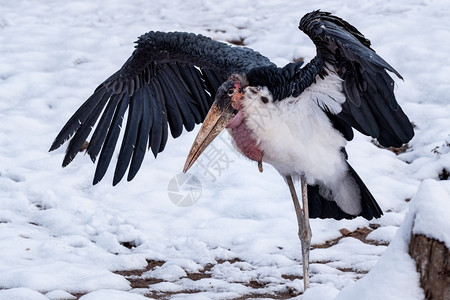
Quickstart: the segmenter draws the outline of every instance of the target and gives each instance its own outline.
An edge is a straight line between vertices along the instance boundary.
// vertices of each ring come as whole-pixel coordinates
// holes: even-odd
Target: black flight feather
[[[204,36],[190,33],[176,32],[165,33],[152,31],[143,35],[138,39],[135,51],[119,70],[102,83],[70,119],[57,136],[49,150],[55,150],[72,136],[63,165],[69,164],[80,150],[92,129],[95,129],[86,151],[93,161],[97,161],[97,167],[94,178],[94,183],[101,181],[111,161],[121,128],[125,127],[125,133],[120,150],[113,183],[118,183],[129,167],[129,179],[133,178],[141,165],[144,154],[143,148],[150,147],[155,157],[164,149],[169,133],[168,123],[173,137],[178,137],[184,128],[189,131],[197,124],[202,122],[212,104],[217,89],[232,73],[245,73],[256,67],[273,65],[268,59],[257,52],[244,47],[236,47],[216,41]],[[122,118],[129,109],[127,120],[122,127]]]
[[[63,165],[67,165],[76,155],[93,127],[94,131],[87,151],[94,162],[100,152],[94,183],[98,182],[104,175],[112,157],[119,135],[124,114],[129,110],[124,134],[113,184],[118,183],[129,167],[128,181],[133,178],[141,166],[146,148],[150,148],[155,157],[164,149],[170,130],[173,137],[178,137],[184,129],[189,131],[204,119],[215,97],[217,88],[233,73],[245,74],[251,86],[266,86],[272,93],[274,100],[280,101],[291,96],[297,97],[320,78],[325,80],[330,73],[336,73],[342,80],[342,92],[346,98],[339,112],[331,112],[326,104],[318,103],[328,116],[332,124],[348,140],[353,138],[352,128],[378,139],[382,146],[398,146],[410,140],[414,134],[411,123],[398,104],[393,93],[394,81],[386,71],[390,71],[401,78],[400,74],[373,50],[369,41],[354,27],[347,22],[326,12],[316,11],[303,16],[298,27],[311,38],[317,49],[317,56],[303,67],[303,62],[291,63],[279,69],[265,57],[249,48],[231,46],[200,35],[177,32],[150,32],[141,36],[132,55],[119,70],[102,83],[70,119],[55,139],[50,150],[55,150],[72,136]]]
[[[397,147],[409,141],[414,135],[411,123],[398,104],[393,91],[394,87],[394,81],[386,71],[390,71],[402,79],[400,74],[377,54],[370,46],[370,41],[363,36],[356,28],[340,18],[326,12],[315,11],[303,16],[298,27],[309,36],[316,46],[317,56],[302,68],[300,63],[291,63],[282,68],[278,68],[274,66],[264,66],[252,69],[247,75],[250,85],[265,86],[270,90],[275,100],[282,100],[292,96],[297,97],[320,78],[325,80],[331,71],[342,79],[342,92],[347,100],[341,104],[341,112],[335,112],[336,117],[331,121],[347,140],[354,136],[348,132],[352,127],[363,133],[378,139],[381,145],[388,147],[393,146]],[[324,105],[320,105],[330,118],[331,113]]]

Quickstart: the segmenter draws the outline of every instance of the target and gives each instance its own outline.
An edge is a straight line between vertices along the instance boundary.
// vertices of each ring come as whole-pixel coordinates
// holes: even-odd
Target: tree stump
[[[425,294],[427,300],[450,300],[450,251],[443,242],[430,238],[422,234],[412,234],[409,246],[409,254],[416,262],[417,269],[420,275],[420,282]]]

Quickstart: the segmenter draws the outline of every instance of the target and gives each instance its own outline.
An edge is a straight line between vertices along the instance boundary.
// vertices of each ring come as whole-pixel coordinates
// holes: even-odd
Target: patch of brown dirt
[[[153,278],[142,275],[145,273],[163,265],[166,261],[148,260],[145,268],[137,270],[124,270],[113,272],[125,277],[130,283],[132,289],[148,289],[151,285],[163,282],[163,280],[158,278]],[[264,294],[257,291],[264,289],[268,284],[255,279],[248,282],[236,282],[250,288],[255,291],[232,299],[235,300],[240,300],[256,298],[281,299],[288,299],[300,295],[299,291],[288,287],[285,291],[268,294]],[[340,229],[342,236],[319,245],[312,245],[312,249],[319,248],[328,248],[337,244],[343,237],[351,237],[356,238],[365,243],[373,245],[387,245],[387,243],[367,240],[367,235],[380,226],[377,224],[372,224],[367,228],[359,228],[355,231],[351,231],[345,228]],[[204,266],[203,270],[195,273],[188,273],[186,277],[192,281],[196,281],[209,278],[213,278],[211,269],[218,265],[226,263],[231,264],[238,262],[246,262],[241,259],[235,258],[228,260],[218,260],[216,264],[208,264]],[[201,292],[204,290],[194,290],[187,289],[176,292],[146,291],[144,296],[155,299],[169,299],[173,296],[179,294],[191,294]],[[367,273],[366,271],[356,270],[349,268],[336,268],[343,272],[351,272],[356,274],[361,278]],[[291,282],[297,279],[302,280],[301,276],[286,274],[281,277]],[[84,295],[85,293],[72,294],[78,298]],[[315,263],[329,263],[325,261]]]
[[[363,227],[365,228],[359,228],[356,230],[352,232],[346,228],[342,228],[339,232],[343,235],[335,239],[331,240],[328,241],[323,244],[319,244],[313,245],[310,247],[313,249],[320,248],[318,249],[328,248],[337,244],[342,238],[347,237],[352,237],[358,239],[364,243],[372,245],[381,246],[379,245],[387,246],[388,244],[387,242],[375,241],[371,240],[367,240],[367,235],[375,229],[379,227],[379,225],[375,224],[371,224],[370,227],[372,228]]]
[[[243,38],[241,37],[238,39],[232,40],[228,40],[226,41],[232,44],[239,46],[245,46],[245,43]]]

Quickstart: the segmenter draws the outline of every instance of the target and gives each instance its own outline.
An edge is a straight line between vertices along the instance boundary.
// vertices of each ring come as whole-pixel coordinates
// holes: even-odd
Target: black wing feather
[[[124,94],[114,94],[111,98],[103,113],[101,118],[92,136],[89,144],[86,150],[90,157],[93,162],[95,162],[98,155],[105,140],[107,132],[114,114],[117,105],[122,98]]]
[[[69,139],[71,134],[78,130],[81,126],[81,125],[85,123],[90,114],[99,104],[106,91],[102,89],[102,93],[97,93],[97,91],[85,101],[82,106],[78,109],[64,126],[59,133],[50,147],[50,152],[58,148],[65,142]]]
[[[83,144],[90,133],[105,104],[106,104],[107,98],[102,96],[99,103],[91,112],[88,118],[81,124],[76,133],[71,140],[66,151],[65,157],[63,161],[63,167],[69,164],[80,150]]]
[[[182,118],[181,113],[176,102],[176,98],[180,96],[174,93],[174,89],[170,87],[170,81],[168,73],[169,71],[164,70],[159,72],[158,76],[161,87],[162,96],[165,100],[165,107],[167,111],[167,117],[171,131],[172,135],[175,138],[182,134],[183,128],[183,122]]]
[[[105,139],[104,145],[101,152],[96,170],[94,176],[93,184],[97,183],[102,179],[105,174],[111,160],[119,135],[124,115],[130,100],[130,96],[127,92],[123,92],[123,98],[119,102],[118,107],[115,112],[112,121]]]
[[[133,153],[135,148],[138,135],[139,125],[143,112],[143,101],[130,101],[128,117],[123,139],[117,162],[113,180],[113,185],[115,185],[121,180],[127,169]],[[135,99],[142,99],[143,95],[140,94],[144,93],[142,89],[138,89],[135,94]]]
[[[142,104],[142,116],[140,121],[138,134],[136,144],[134,150],[133,156],[131,161],[128,175],[127,180],[130,181],[134,178],[140,168],[141,165],[145,156],[146,150],[147,152],[148,137],[153,121],[153,116],[151,111],[150,106],[149,96],[150,94],[148,86],[144,86],[142,90],[144,94]]]
[[[217,90],[216,86],[219,87],[222,82],[226,79],[226,76],[221,78],[214,72],[209,71],[211,70],[205,69],[200,70],[205,74],[204,79],[205,77],[205,82],[208,89],[212,90],[214,93],[212,96],[214,97],[215,95],[215,91]]]
[[[299,28],[307,34],[316,45],[318,53],[316,59],[312,62],[314,66],[321,66],[322,72],[317,75],[324,76],[327,72],[327,67],[331,65],[336,73],[343,79],[343,90],[347,99],[337,117],[363,133],[378,139],[382,146],[400,146],[410,140],[414,134],[411,123],[396,101],[394,93],[394,80],[387,74],[386,69],[402,79],[400,74],[377,54],[370,46],[370,41],[363,36],[357,29],[345,21],[327,12],[315,11],[304,16],[300,22]]]
[[[55,139],[50,150],[55,150],[72,136],[63,164],[65,166],[70,163],[79,151],[93,128],[95,129],[87,150],[92,160],[96,160],[99,153],[94,180],[94,184],[102,179],[111,161],[121,128],[122,120],[127,110],[129,111],[114,177],[113,184],[119,182],[129,168],[128,181],[134,177],[141,166],[146,147],[150,147],[155,157],[164,149],[169,135],[168,122],[173,137],[178,137],[185,127],[189,132],[197,124],[202,122],[212,104],[217,89],[227,77],[233,73],[245,73],[255,67],[274,65],[265,57],[251,49],[231,46],[200,35],[176,32],[169,33],[157,32],[150,32],[141,36],[132,55],[121,68],[98,87],[93,94],[77,111],[69,120]]]
[[[195,127],[195,124],[201,123],[202,118],[197,106],[196,105],[196,101],[192,101],[191,99],[202,99],[200,98],[194,98],[191,91],[186,82],[186,77],[182,73],[180,69],[179,65],[178,65],[171,68],[176,78],[182,78],[183,80],[178,82],[180,83],[174,86],[178,89],[178,92],[181,96],[181,98],[177,100],[179,107],[182,107],[181,112],[183,117],[183,121],[187,130],[190,131]]]
[[[192,100],[193,99],[197,100],[194,102],[198,107],[201,116],[203,116],[201,122],[202,122],[204,117],[207,113],[211,105],[214,98],[215,91],[213,91],[213,86],[206,87],[201,72],[197,68],[193,68],[181,67],[183,77],[187,83],[190,88],[190,90],[193,94]],[[205,90],[212,94],[204,93]]]
[[[412,125],[396,101],[394,93],[394,81],[385,70],[387,70],[402,78],[398,72],[379,56],[375,52],[370,46],[370,41],[363,36],[357,29],[345,21],[326,12],[315,11],[303,16],[298,27],[311,38],[317,49],[317,56],[301,69],[302,62],[289,64],[282,68],[277,68],[273,66],[265,66],[253,69],[247,75],[250,85],[268,86],[275,100],[282,100],[291,96],[297,97],[319,78],[324,79],[332,72],[336,74],[343,80],[342,90],[347,100],[341,104],[341,112],[334,111],[335,118],[330,117],[334,114],[324,105],[320,105],[332,122],[345,138],[351,139],[354,134],[349,132],[352,127],[365,134],[377,138],[381,145],[388,147],[393,146],[397,147],[409,141],[414,135]]]
[[[165,104],[161,101],[151,101],[154,122],[150,132],[149,131],[150,147],[152,152],[155,158],[156,158],[162,143],[163,137],[163,131],[167,131],[167,119],[165,110],[163,108]],[[164,99],[163,96],[160,85],[156,80],[150,84],[153,86],[153,93],[154,98],[159,99]]]

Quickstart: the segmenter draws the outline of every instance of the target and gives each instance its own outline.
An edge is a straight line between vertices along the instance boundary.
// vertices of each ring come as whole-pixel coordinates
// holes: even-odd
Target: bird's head
[[[247,78],[244,75],[234,74],[225,82],[221,85],[217,91],[214,104],[218,104],[217,105],[230,103],[232,107],[236,110],[240,110],[241,106],[241,102],[243,95],[244,88],[248,86]]]
[[[248,82],[245,75],[234,74],[218,88],[215,99],[213,103],[191,148],[184,167],[183,172],[186,172],[193,164],[210,143],[227,127],[234,127],[233,123],[239,122],[243,120],[238,121],[235,119],[243,117],[240,111],[242,104],[244,88],[248,86]]]

